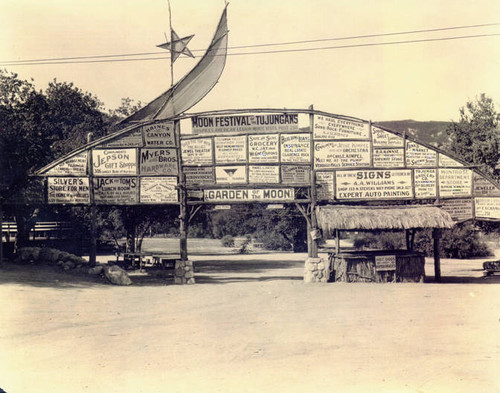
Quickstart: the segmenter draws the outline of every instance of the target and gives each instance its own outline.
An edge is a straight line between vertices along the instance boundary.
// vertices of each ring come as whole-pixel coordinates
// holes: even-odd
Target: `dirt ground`
[[[125,287],[109,286],[102,279],[25,266],[7,265],[0,269],[0,299],[2,306],[0,329],[0,387],[8,393],[67,392],[117,393],[200,392],[477,392],[500,392],[500,277],[482,278],[482,260],[442,260],[443,284],[432,283],[433,265],[429,259],[426,268],[429,282],[425,284],[306,284],[302,281],[304,254],[195,255],[197,285],[177,286],[158,278],[152,279],[139,274],[132,277],[136,285]]]

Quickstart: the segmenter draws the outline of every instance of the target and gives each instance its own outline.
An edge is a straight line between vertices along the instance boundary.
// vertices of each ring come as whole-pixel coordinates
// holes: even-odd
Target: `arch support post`
[[[434,263],[435,281],[437,282],[441,282],[441,277],[440,254],[440,241],[442,234],[442,230],[439,228],[434,228],[433,231],[433,245],[434,259]]]

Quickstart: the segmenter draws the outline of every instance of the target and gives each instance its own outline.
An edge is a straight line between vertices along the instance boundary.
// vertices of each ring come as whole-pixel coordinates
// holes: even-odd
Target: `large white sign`
[[[156,123],[148,125],[142,127],[144,135],[145,143],[146,147],[172,147],[176,146],[176,141],[174,129],[174,123],[169,121],[164,122]]]
[[[281,165],[281,179],[282,183],[289,184],[310,184],[311,178],[311,172],[309,166],[290,165]]]
[[[406,165],[409,167],[432,167],[436,166],[437,160],[437,153],[433,150],[421,145],[414,142],[407,141],[406,150]]]
[[[93,175],[137,175],[137,162],[136,149],[96,149],[92,151],[93,167]]]
[[[216,181],[218,184],[237,183],[247,183],[247,176],[246,167],[242,165],[236,165],[234,166],[219,166],[215,168],[216,177]]]
[[[298,130],[298,114],[251,114],[247,115],[234,115],[212,116],[198,116],[192,118],[192,127],[193,133],[205,134],[210,133],[212,134],[222,132],[258,132],[281,131],[294,131]]]
[[[183,165],[191,165],[195,166],[200,165],[209,165],[213,163],[212,148],[212,138],[204,138],[202,139],[189,139],[181,140],[181,151],[182,161]]]
[[[282,134],[281,137],[281,162],[290,163],[305,163],[310,162],[311,158],[310,144],[311,142],[310,134]]]
[[[500,190],[489,180],[478,174],[474,173],[473,176],[474,192],[474,196],[500,196]]]
[[[439,168],[439,193],[440,197],[455,197],[470,196],[472,191],[472,171],[467,169],[455,169]]]
[[[247,159],[246,157],[247,155],[246,150],[247,152],[246,136],[233,136],[231,137],[215,137],[215,159],[217,163],[245,163]]]
[[[96,204],[123,205],[130,205],[138,203],[138,192],[137,177],[96,177],[93,179],[94,187],[94,200]]]
[[[279,165],[249,165],[249,183],[256,184],[266,184],[279,183]]]
[[[436,197],[437,188],[436,181],[436,169],[427,169],[414,169],[415,198],[431,198]]]
[[[177,149],[173,148],[167,148],[147,149],[143,148],[140,153],[140,171],[141,175],[152,175],[156,174],[161,175],[178,175],[178,164]]]
[[[112,140],[102,145],[108,148],[129,147],[143,147],[143,142],[141,129],[140,127],[136,129]]]
[[[373,166],[379,168],[391,168],[404,167],[404,149],[398,148],[373,148]]]
[[[475,213],[477,218],[500,219],[500,198],[490,197],[479,197],[475,199]]]
[[[353,170],[349,171],[336,171],[336,197],[339,199],[392,199],[409,198],[413,197],[411,170]]]
[[[248,143],[249,163],[275,163],[279,161],[279,135],[248,135]]]
[[[314,165],[315,169],[353,168],[354,167],[369,167],[371,162],[370,151],[371,153],[370,142],[356,142],[350,141],[330,142],[316,141],[314,147]]]
[[[404,147],[404,140],[402,137],[386,131],[376,127],[372,127],[372,138],[374,147]]]
[[[48,204],[90,204],[90,196],[89,177],[49,177],[47,182],[48,190]]]
[[[168,177],[142,177],[140,187],[140,202],[145,204],[172,203],[178,202],[177,177]]]
[[[83,176],[87,174],[87,153],[86,151],[77,155],[66,160],[52,168],[46,173],[49,175],[68,175]]]
[[[276,189],[228,189],[208,190],[204,190],[204,200],[208,202],[217,202],[262,201],[293,201],[295,198],[295,193],[293,188],[280,188]]]
[[[439,166],[442,167],[463,167],[463,164],[462,164],[448,156],[441,153],[439,153],[438,156],[439,162]]]
[[[334,176],[333,172],[316,172],[317,195],[317,200],[333,200],[335,195],[334,184]]]
[[[315,115],[314,118],[313,134],[315,139],[369,139],[369,124],[357,121],[326,116],[322,115]]]

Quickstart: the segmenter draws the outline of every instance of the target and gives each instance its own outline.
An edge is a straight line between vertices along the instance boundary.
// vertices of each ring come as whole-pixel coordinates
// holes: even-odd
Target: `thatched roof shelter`
[[[337,205],[317,206],[317,221],[324,234],[331,234],[338,230],[374,230],[378,229],[393,230],[398,230],[432,228],[450,228],[454,226],[454,222],[449,213],[436,206],[412,205],[382,206],[359,206]]]

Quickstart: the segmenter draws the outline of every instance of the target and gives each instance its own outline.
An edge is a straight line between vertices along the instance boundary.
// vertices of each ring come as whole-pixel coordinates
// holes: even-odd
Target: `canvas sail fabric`
[[[191,71],[168,90],[143,108],[121,122],[121,124],[169,119],[188,110],[197,103],[214,87],[223,71],[225,65],[227,54],[228,33],[227,24],[227,5],[223,12],[213,38],[209,47],[206,52],[198,63]]]

